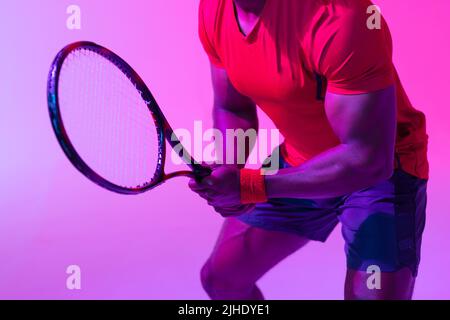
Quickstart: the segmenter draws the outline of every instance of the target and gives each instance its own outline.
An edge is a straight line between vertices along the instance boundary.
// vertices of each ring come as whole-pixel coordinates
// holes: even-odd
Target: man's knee
[[[203,289],[209,294],[211,292],[214,285],[214,279],[212,278],[216,277],[212,272],[210,269],[209,264],[210,263],[206,262],[201,269],[200,274],[200,278]]]
[[[202,286],[206,292],[211,298],[216,299],[222,299],[224,298],[238,296],[253,288],[254,284],[246,284],[239,280],[229,272],[227,272],[222,268],[213,264],[208,261],[204,265],[201,269],[200,274],[200,278]]]

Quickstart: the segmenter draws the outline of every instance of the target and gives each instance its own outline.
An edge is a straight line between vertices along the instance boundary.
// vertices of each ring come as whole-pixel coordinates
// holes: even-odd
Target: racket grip
[[[202,166],[197,166],[193,171],[195,180],[198,182],[199,182],[204,178],[210,175],[212,171],[211,168]]]

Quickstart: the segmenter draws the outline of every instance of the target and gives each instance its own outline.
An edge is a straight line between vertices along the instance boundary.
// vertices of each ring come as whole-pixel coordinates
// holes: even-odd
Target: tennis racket
[[[185,176],[201,179],[210,174],[211,170],[195,161],[179,141],[147,86],[130,65],[110,50],[91,42],[77,42],[67,46],[58,53],[51,66],[48,78],[47,88],[48,106],[53,129],[60,146],[71,163],[86,177],[98,185],[111,191],[123,194],[138,194],[149,190],[174,177]],[[166,141],[174,148],[190,169],[166,174],[164,170],[166,157]]]

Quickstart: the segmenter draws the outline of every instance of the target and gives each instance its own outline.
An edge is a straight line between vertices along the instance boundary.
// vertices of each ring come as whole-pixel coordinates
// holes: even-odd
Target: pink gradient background
[[[162,299],[207,299],[199,283],[199,269],[211,250],[221,223],[222,219],[187,189],[185,179],[171,181],[151,192],[140,196],[120,196],[99,188],[80,175],[70,164],[61,151],[51,129],[47,112],[45,90],[48,68],[56,52],[66,44],[78,40],[93,40],[117,52],[138,70],[153,92],[173,126],[190,128],[195,120],[203,119],[210,124],[211,88],[207,61],[197,37],[197,14],[198,0],[104,1],[19,0],[0,2],[1,76],[0,163],[0,298],[109,299],[113,298]],[[431,178],[429,186],[428,220],[423,243],[423,257],[415,295],[416,299],[450,299],[450,212],[449,208],[450,154],[449,147],[450,133],[448,101],[450,65],[450,0],[380,0],[377,1],[390,25],[395,43],[395,61],[402,80],[413,103],[427,113],[430,139]],[[268,299],[342,299],[345,262],[339,227],[326,244],[313,243],[287,259],[267,274],[259,283]],[[82,8],[82,31],[66,30],[66,7],[74,2]],[[71,264],[80,265],[82,272],[82,290],[67,290],[65,268]],[[263,127],[270,127],[270,122],[264,118]]]

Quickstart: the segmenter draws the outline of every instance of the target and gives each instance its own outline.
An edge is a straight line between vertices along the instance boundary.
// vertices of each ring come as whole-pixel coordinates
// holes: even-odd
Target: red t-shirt
[[[396,151],[402,169],[411,174],[424,179],[428,178],[427,143],[424,114],[413,108],[401,84],[392,62],[392,41],[389,30],[384,19],[380,29],[370,29],[366,26],[369,15],[366,10],[372,3],[368,0],[268,0],[255,27],[246,36],[242,34],[236,18],[233,0],[201,0],[199,14],[199,36],[212,64],[225,69],[232,84],[240,93],[252,99],[270,118],[285,138],[282,148],[282,154],[291,165],[297,165],[340,143],[327,120],[324,108],[323,91],[341,94],[360,94],[380,90],[395,84],[397,92],[397,132]]]

